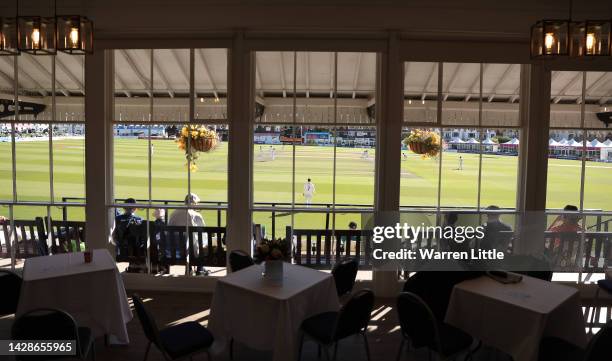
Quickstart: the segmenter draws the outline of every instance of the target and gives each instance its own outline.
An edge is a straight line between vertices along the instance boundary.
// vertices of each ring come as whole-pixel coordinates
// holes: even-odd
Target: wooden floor
[[[155,317],[160,328],[166,326],[187,321],[197,321],[204,325],[208,323],[209,307],[212,295],[205,294],[169,292],[140,292],[139,295],[144,298],[147,307]],[[385,361],[396,359],[400,338],[400,333],[393,299],[378,299],[373,314],[368,334],[369,343],[373,360]],[[128,331],[131,345],[124,347],[115,346],[105,347],[102,341],[98,341],[96,348],[96,361],[125,361],[142,360],[147,342],[138,320],[134,318],[128,325]],[[353,361],[366,360],[366,355],[361,337],[347,338],[340,343],[338,355],[338,360],[349,360]],[[234,351],[234,360],[240,361],[253,360],[271,360],[271,352],[252,350],[243,345],[237,344]],[[479,352],[475,360],[496,360],[505,361],[509,360],[506,356],[491,350],[486,349]],[[311,342],[307,342],[304,347],[302,360],[317,360],[317,350],[315,344]],[[422,351],[404,352],[402,360],[428,360],[427,353]],[[229,360],[229,353],[215,345],[213,349],[213,360]],[[163,360],[162,356],[156,349],[152,348],[148,360]],[[195,356],[193,360],[206,360],[206,355]]]

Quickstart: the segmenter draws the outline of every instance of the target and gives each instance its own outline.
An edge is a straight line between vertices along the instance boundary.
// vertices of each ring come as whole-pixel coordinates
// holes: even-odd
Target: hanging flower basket
[[[436,132],[427,130],[415,129],[402,141],[414,153],[422,155],[423,158],[433,157],[437,156],[440,151],[441,147],[441,141],[440,137]]]
[[[198,158],[200,152],[209,152],[218,146],[218,136],[216,132],[203,126],[187,125],[182,128],[176,141],[179,149],[184,151],[187,163],[191,171],[196,171],[197,169],[196,161]]]

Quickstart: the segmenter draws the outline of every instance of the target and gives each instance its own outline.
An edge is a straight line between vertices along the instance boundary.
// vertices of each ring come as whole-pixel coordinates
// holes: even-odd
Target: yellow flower
[[[188,132],[188,131],[187,127],[183,127],[181,131],[181,136],[186,137],[187,137],[189,133]]]
[[[193,130],[195,131],[191,131],[191,137],[194,138],[198,138],[199,133],[197,132],[199,131]]]
[[[198,168],[196,164],[194,163],[190,163],[190,166],[189,167],[191,172],[194,172],[198,170]]]

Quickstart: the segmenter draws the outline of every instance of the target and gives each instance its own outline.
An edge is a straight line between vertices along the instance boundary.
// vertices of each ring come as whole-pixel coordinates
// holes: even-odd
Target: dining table
[[[454,286],[445,318],[445,322],[468,333],[485,344],[507,353],[516,361],[538,361],[539,344],[543,337],[556,337],[582,348],[586,347],[587,341],[584,318],[581,307],[579,292],[576,288],[523,275],[518,283],[503,283],[485,275],[477,278],[461,282]]]
[[[298,354],[301,321],[318,313],[339,310],[340,304],[334,280],[330,273],[288,263],[283,263],[283,273],[281,282],[268,280],[263,275],[264,266],[254,265],[236,272],[232,272],[225,277],[218,280],[213,296],[208,327],[218,341],[226,346],[233,340],[256,350],[270,350],[274,361],[297,360]]]
[[[42,308],[49,308],[62,310],[70,314],[75,320],[79,327],[89,327],[95,337],[105,336],[117,344],[129,344],[129,339],[126,325],[133,317],[126,295],[125,287],[114,260],[107,249],[94,249],[92,253],[91,262],[85,262],[84,252],[66,253],[29,258],[25,260],[23,272],[23,280],[17,312],[17,317],[31,310]]]

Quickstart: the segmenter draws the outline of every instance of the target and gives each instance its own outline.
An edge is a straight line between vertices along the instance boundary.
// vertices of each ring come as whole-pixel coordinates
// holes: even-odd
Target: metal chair
[[[19,361],[25,361],[46,359],[53,358],[74,358],[85,359],[90,356],[91,360],[95,360],[95,351],[94,338],[90,329],[86,327],[79,327],[71,315],[62,310],[46,308],[30,310],[14,320],[12,328],[12,340],[76,340],[76,355],[57,355],[52,357],[44,356],[20,355],[15,358]]]
[[[206,353],[209,360],[211,359],[209,349],[214,340],[213,335],[205,327],[194,321],[182,323],[159,330],[153,317],[145,307],[140,297],[136,293],[132,297],[134,307],[148,341],[143,361],[147,360],[151,344],[154,344],[161,352],[165,360],[178,360],[192,357],[194,355],[202,352]]]
[[[7,270],[0,270],[0,288],[3,293],[1,298],[0,296],[0,316],[8,315],[16,313],[22,283],[22,279],[19,275]]]
[[[335,264],[332,270],[332,274],[336,285],[337,292],[339,297],[341,297],[352,292],[355,283],[358,270],[358,261],[353,258],[347,258]]]
[[[322,345],[328,360],[329,360],[328,346],[334,345],[334,350],[333,359],[336,359],[339,341],[351,335],[362,334],[366,351],[367,360],[370,361],[370,352],[366,333],[368,324],[371,318],[371,314],[374,304],[374,294],[371,290],[365,289],[354,294],[342,308],[339,312],[325,312],[311,317],[303,321],[301,327],[303,333],[300,341],[299,354],[299,360],[301,360],[302,349],[304,341],[306,335],[317,343],[320,351]]]
[[[540,344],[538,361],[608,361],[612,359],[612,321],[608,321],[604,328],[593,337],[587,346],[586,350],[561,339],[553,337],[543,339]]]
[[[241,250],[232,250],[229,256],[230,268],[232,272],[236,272],[240,270],[254,265],[254,261],[250,255],[245,252]]]
[[[590,330],[592,330],[594,323],[598,320],[600,307],[598,307],[600,292],[602,289],[606,292],[612,295],[612,279],[605,279],[597,281],[597,284],[598,288],[597,288],[593,302],[594,302],[594,309],[592,313],[590,323],[589,321],[590,326]]]
[[[401,359],[402,354],[406,341],[410,342],[414,348],[427,347],[431,360],[431,352],[434,351],[440,360],[446,360],[453,359],[460,354],[467,351],[467,360],[471,355],[479,346],[474,350],[470,349],[474,339],[468,334],[450,325],[438,321],[433,312],[423,299],[411,292],[402,292],[399,296],[397,302],[397,309],[402,335],[402,339],[397,356],[398,361]]]

